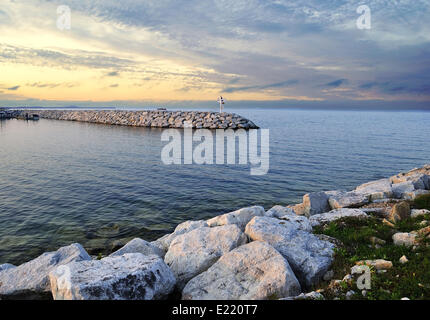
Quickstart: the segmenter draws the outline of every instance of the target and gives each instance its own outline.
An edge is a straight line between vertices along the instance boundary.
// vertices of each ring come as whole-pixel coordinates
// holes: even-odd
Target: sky
[[[141,106],[152,105],[181,106],[216,105],[217,96],[223,95],[229,104],[236,106],[289,107],[293,106],[379,108],[430,109],[430,0],[367,0],[363,1],[343,0],[272,0],[120,0],[2,0],[0,4],[0,105],[6,106],[107,105]],[[359,28],[357,22],[364,12],[357,12],[357,8],[365,4],[370,10],[370,19],[359,20],[370,24],[367,29]],[[68,15],[63,6],[70,8],[70,29],[66,28]]]

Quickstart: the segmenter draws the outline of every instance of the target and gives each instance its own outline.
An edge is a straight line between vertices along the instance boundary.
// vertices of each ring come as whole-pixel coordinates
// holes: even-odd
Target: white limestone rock
[[[175,238],[171,244],[168,251],[165,256],[165,261],[172,270],[177,279],[177,286],[181,290],[189,280],[208,269],[211,266],[224,254],[246,243],[247,239],[243,232],[234,224],[210,228],[206,227],[198,228]]]
[[[290,267],[286,259],[270,245],[264,242],[256,241],[235,249],[230,252],[225,254],[213,265],[208,270],[197,276],[188,282],[183,291],[182,298],[185,300],[263,300],[275,297],[281,297],[299,294],[301,291],[299,282]]]
[[[243,231],[246,226],[253,217],[257,216],[261,216],[265,214],[264,208],[260,206],[249,207],[240,209],[236,211],[224,214],[213,218],[208,220],[207,223],[210,227],[222,226],[224,225],[235,224]]]
[[[13,265],[8,263],[4,263],[6,264],[0,264],[0,272],[6,270],[14,268],[15,268],[17,267]]]
[[[392,198],[393,196],[392,183],[391,185],[390,179],[379,179],[381,180],[372,181],[361,185],[355,189],[355,192],[359,194],[363,194],[364,195],[369,196],[371,201],[378,200],[376,199]]]
[[[303,201],[304,215],[308,217],[313,215],[322,213],[327,212],[331,210],[328,200],[329,199],[326,193],[324,192],[313,192],[315,193],[310,193],[303,196]]]
[[[403,198],[403,199],[408,200],[413,200],[420,196],[430,194],[430,191],[428,190],[415,190],[415,191],[404,193]]]
[[[430,214],[430,211],[425,209],[415,209],[411,210],[411,217],[414,218],[425,215]]]
[[[70,263],[59,267],[49,274],[52,293],[54,300],[151,300],[164,299],[173,291],[176,281],[172,272],[160,257],[155,255],[146,256],[140,253],[128,253],[121,256],[107,257],[103,259]]]
[[[273,217],[285,221],[281,223],[285,224],[288,223],[294,228],[295,228],[309,232],[312,232],[312,227],[309,221],[309,219],[304,216],[300,216],[295,214],[293,210],[289,208],[281,206],[275,206],[266,212],[265,216],[269,217]]]
[[[255,217],[247,226],[245,232],[249,238],[255,241],[264,241],[270,244],[286,258],[303,287],[310,287],[315,284],[317,284],[329,269],[333,260],[333,250],[335,246],[330,242],[321,240],[316,236],[308,232],[296,228],[288,224],[282,224],[278,219],[266,217]]]
[[[364,218],[368,218],[369,216],[363,211],[359,209],[341,208],[343,209],[336,209],[329,212],[312,216],[309,219],[310,223],[312,227],[319,226],[319,225],[329,223],[336,220],[347,217]]]
[[[401,174],[391,177],[390,180],[393,184],[396,184],[408,182],[412,183],[412,184],[416,190],[429,190],[430,188],[430,176],[426,174],[420,173],[413,173],[411,174]]]
[[[328,201],[331,209],[350,208],[357,208],[369,203],[369,196],[361,193],[341,191],[330,191],[326,192],[329,198]]]
[[[288,214],[289,215],[297,215],[294,210],[290,207],[286,207],[278,205],[277,205],[273,207],[266,212],[265,212],[264,216],[268,217],[277,218],[279,219],[284,216]]]
[[[127,253],[141,253],[145,255],[156,255],[162,257],[164,257],[165,253],[163,250],[152,244],[146,241],[139,238],[135,238],[129,242],[124,246],[110,255],[111,257],[115,256],[119,256],[123,255]]]
[[[417,235],[413,233],[395,233],[392,238],[395,245],[400,246],[412,247],[413,246],[417,244],[416,237],[417,239]]]
[[[287,208],[291,209],[294,213],[301,216],[305,216],[305,207],[303,203],[299,203],[301,204],[292,205],[288,205]]]
[[[187,221],[180,224],[176,227],[173,233],[169,234],[166,235],[150,243],[160,249],[161,249],[165,252],[167,252],[169,248],[172,241],[178,236],[186,233],[198,228],[204,227],[208,227],[208,226],[207,222],[203,220],[198,220],[200,221]]]
[[[301,293],[300,295],[296,296],[288,296],[290,297],[279,299],[282,300],[323,300],[325,299],[323,295],[321,293],[314,291],[307,293]]]
[[[407,193],[409,193],[415,191],[415,187],[413,183],[414,182],[408,181],[404,182],[398,183],[392,185],[393,194],[395,198],[399,199],[403,199]]]
[[[23,264],[15,268],[5,270],[0,273],[0,296],[18,297],[22,298],[43,296],[50,291],[50,286],[48,274],[57,267],[71,262],[91,260],[91,258],[80,244],[76,243],[68,246],[63,247],[56,251],[45,253],[33,260]]]

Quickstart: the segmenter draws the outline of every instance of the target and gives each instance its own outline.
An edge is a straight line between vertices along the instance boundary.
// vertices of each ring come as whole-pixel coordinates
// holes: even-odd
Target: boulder
[[[416,190],[415,189],[414,184],[410,181],[405,181],[407,182],[397,183],[392,185],[393,194],[395,198],[400,199],[401,199],[408,195],[407,194],[412,192]]]
[[[326,241],[331,243],[337,248],[341,248],[343,245],[343,243],[339,240],[333,237],[327,236],[329,235],[319,234],[315,234],[315,236],[319,239],[323,241]]]
[[[368,218],[369,216],[363,211],[359,209],[355,209],[343,208],[341,209],[336,209],[329,212],[312,216],[309,219],[312,226],[320,226],[318,225],[329,223],[336,220],[347,217],[364,218]]]
[[[156,255],[162,257],[164,257],[165,253],[164,250],[163,250],[152,244],[146,241],[139,238],[135,238],[129,242],[124,246],[110,255],[111,257],[115,256],[119,256],[123,255],[127,253],[140,253],[144,255]]]
[[[323,295],[320,293],[316,291],[313,291],[309,293],[301,293],[300,295],[296,296],[292,296],[280,299],[281,300],[323,300],[325,299]]]
[[[256,216],[261,216],[265,214],[264,208],[260,206],[249,207],[240,209],[236,211],[224,214],[213,218],[208,220],[207,223],[210,227],[221,226],[225,225],[234,224],[238,226],[242,230],[244,230],[246,226],[251,219]]]
[[[186,233],[198,228],[204,227],[208,227],[208,225],[206,221],[200,220],[198,221],[187,221],[178,225],[175,229],[173,233],[169,234],[166,235],[161,238],[151,242],[151,244],[161,249],[165,252],[167,252],[169,248],[172,241],[178,236]]]
[[[71,262],[91,260],[91,258],[80,244],[76,243],[68,246],[63,247],[56,251],[46,253],[31,261],[23,264],[15,268],[5,270],[0,273],[0,296],[6,296],[20,298],[34,298],[45,297],[50,290],[50,286],[48,274],[57,267]]]
[[[375,260],[371,260],[359,261],[355,264],[358,265],[365,265],[373,267],[377,270],[384,270],[391,269],[393,266],[392,262],[390,261],[385,260],[381,259],[377,259]]]
[[[306,213],[306,209],[304,204],[302,203],[291,206],[287,206],[287,208],[292,209],[297,215],[304,216]]]
[[[326,192],[331,209],[348,208],[355,208],[360,207],[369,203],[369,196],[361,193],[341,191],[330,191]]]
[[[417,231],[417,235],[420,237],[426,237],[430,235],[430,226],[426,226],[428,227],[425,227]]]
[[[75,262],[60,266],[51,272],[49,276],[51,285],[52,294],[55,300],[149,300],[164,299],[173,291],[176,281],[172,272],[160,257],[155,255],[146,256],[140,253],[128,253],[121,256],[107,257],[103,259],[89,261]]]
[[[182,298],[186,300],[261,300],[300,294],[301,291],[299,282],[290,267],[286,259],[271,246],[265,242],[255,241],[235,249],[225,254],[213,265],[208,270],[197,276],[188,282],[183,291]]]
[[[291,215],[297,215],[291,207],[286,207],[278,205],[277,205],[273,207],[266,212],[265,212],[264,216],[276,218],[278,218],[278,219],[288,214]]]
[[[6,270],[14,268],[15,268],[17,267],[11,264],[7,263],[5,264],[0,264],[0,272]]]
[[[430,191],[428,190],[414,190],[416,191],[408,192],[404,193],[403,198],[405,200],[414,200],[418,197],[424,195],[430,194]]]
[[[165,256],[165,261],[174,273],[177,279],[177,286],[181,290],[189,280],[208,269],[211,266],[224,254],[247,242],[247,238],[237,225],[228,225],[211,228],[207,227],[198,228],[175,238],[171,244],[168,251]]]
[[[303,196],[304,215],[308,217],[313,215],[322,213],[330,211],[330,206],[328,202],[328,197],[326,193],[324,192],[313,192],[315,193],[310,193]]]
[[[410,174],[401,174],[391,177],[390,180],[393,184],[398,184],[408,182],[412,184],[416,190],[421,190],[419,189],[425,190],[425,189],[429,190],[430,188],[429,181],[430,183],[430,176],[426,174],[420,173],[414,173]]]
[[[422,167],[413,169],[406,173],[402,173],[399,175],[409,176],[419,174],[423,174],[430,175],[430,164],[427,164]]]
[[[415,209],[411,210],[411,217],[414,218],[425,215],[430,214],[430,211],[425,209]]]
[[[363,207],[359,209],[368,214],[373,213],[379,216],[380,217],[384,217],[388,215],[387,208],[388,207],[377,207],[363,208]]]
[[[417,243],[416,239],[417,235],[412,233],[397,233],[393,235],[393,241],[395,245],[399,246],[403,246],[410,247],[416,245]]]
[[[293,210],[289,208],[281,206],[276,206],[266,212],[265,216],[271,217],[275,217],[284,221],[289,224],[293,227],[305,231],[312,232],[312,227],[309,221],[309,219],[304,216],[300,216],[295,214]]]
[[[277,219],[268,217],[255,217],[247,226],[245,232],[253,241],[264,241],[270,244],[286,258],[303,287],[310,287],[318,283],[320,280],[329,269],[333,260],[333,250],[335,246],[330,242],[321,240],[313,234],[296,228],[291,225],[283,223]]]
[[[393,196],[392,183],[391,185],[390,179],[381,179],[375,181],[369,182],[361,185],[355,189],[355,192],[359,194],[363,194],[364,195],[369,196],[371,201],[378,200],[376,199],[392,198]]]
[[[400,202],[402,203],[395,204],[392,208],[388,219],[392,222],[395,223],[399,221],[404,220],[410,217],[411,213],[410,205],[406,202]]]

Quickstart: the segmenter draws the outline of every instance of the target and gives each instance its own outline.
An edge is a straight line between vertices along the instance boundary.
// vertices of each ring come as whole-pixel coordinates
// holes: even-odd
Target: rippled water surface
[[[350,188],[370,180],[388,176],[430,162],[430,113],[410,112],[386,112],[267,110],[232,110],[251,119],[263,128],[270,128],[270,172],[264,176],[250,176],[249,166],[200,165],[185,165],[165,166],[160,159],[161,149],[166,143],[161,141],[161,129],[123,127],[49,120],[34,122],[10,120],[0,122],[0,263],[8,262],[18,264],[35,257],[41,253],[77,241],[93,253],[108,251],[136,235],[150,241],[171,230],[177,224],[188,219],[203,219],[250,205],[262,205],[267,209],[276,204],[284,205],[299,201],[305,192]]]

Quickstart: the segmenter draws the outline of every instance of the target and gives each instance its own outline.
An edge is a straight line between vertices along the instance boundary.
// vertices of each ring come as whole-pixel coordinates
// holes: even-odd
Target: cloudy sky
[[[0,4],[0,103],[5,104],[24,104],[50,105],[58,103],[117,103],[141,105],[156,103],[196,104],[215,100],[221,93],[230,101],[238,103],[245,101],[250,105],[305,105],[401,105],[406,108],[414,106],[430,107],[430,1],[426,0],[337,0],[176,0],[2,0]],[[367,5],[371,11],[371,29],[357,29],[357,7]],[[57,12],[58,7],[66,5],[71,9],[71,29],[60,30],[57,23],[63,16]]]

